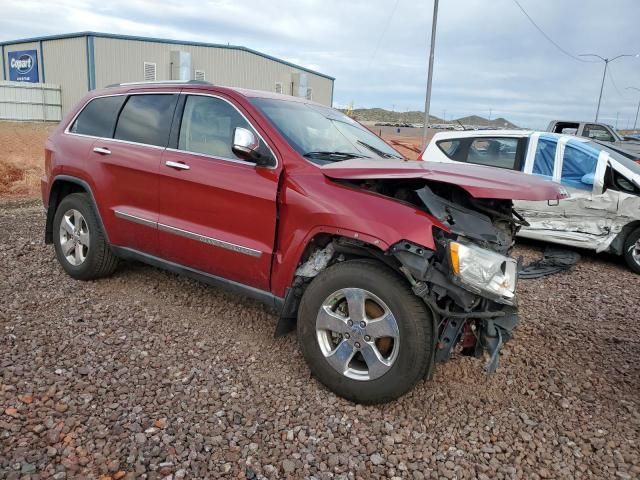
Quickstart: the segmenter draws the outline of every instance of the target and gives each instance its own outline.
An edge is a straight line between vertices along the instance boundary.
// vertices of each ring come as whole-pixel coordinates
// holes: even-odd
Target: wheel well
[[[314,277],[321,271],[338,261],[361,259],[368,259],[385,265],[398,272],[398,266],[393,257],[388,256],[379,248],[374,245],[351,238],[342,236],[322,233],[315,236],[308,243],[300,259],[297,270],[308,262],[316,252],[325,251],[331,245],[333,249],[331,257],[327,261],[326,257],[320,262],[320,266],[313,276],[305,277],[294,274],[291,286],[287,289],[279,320],[275,331],[276,336],[284,335],[294,329],[297,319],[297,310],[305,290]]]
[[[55,181],[51,189],[47,211],[45,234],[45,243],[50,245],[53,241],[53,220],[58,206],[65,197],[73,193],[83,192],[88,193],[85,187],[78,183],[68,180],[61,179]]]
[[[631,222],[624,226],[618,235],[614,239],[609,247],[608,251],[609,251],[618,255],[622,255],[624,252],[624,245],[628,236],[634,231],[638,228],[640,228],[640,220],[636,220]]]

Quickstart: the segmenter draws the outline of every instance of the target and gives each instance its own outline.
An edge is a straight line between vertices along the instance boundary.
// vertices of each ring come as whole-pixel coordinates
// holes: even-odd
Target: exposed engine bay
[[[466,237],[483,247],[505,254],[510,251],[514,243],[515,236],[521,226],[528,226],[527,222],[515,211],[511,200],[475,199],[463,189],[455,185],[419,179],[415,180],[367,180],[346,182],[352,185],[411,204],[428,212],[447,226],[452,233]]]

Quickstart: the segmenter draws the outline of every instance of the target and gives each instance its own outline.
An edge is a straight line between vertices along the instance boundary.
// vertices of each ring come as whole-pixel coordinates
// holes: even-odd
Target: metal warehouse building
[[[140,81],[183,80],[206,80],[215,84],[263,90],[305,97],[326,105],[332,105],[334,78],[245,47],[89,32],[8,41],[0,43],[2,59],[1,80],[45,84],[52,90],[60,86],[59,100],[63,115],[90,90],[116,83]],[[22,103],[31,103],[27,95]],[[17,86],[31,87],[26,84]]]

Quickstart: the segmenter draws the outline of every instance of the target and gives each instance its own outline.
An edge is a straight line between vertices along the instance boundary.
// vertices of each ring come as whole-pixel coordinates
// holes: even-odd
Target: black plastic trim
[[[64,181],[75,184],[80,186],[90,195],[92,203],[102,230],[108,243],[109,242],[108,233],[105,228],[93,193],[91,188],[87,182],[79,178],[67,175],[57,175],[53,180],[47,207],[47,213],[45,229],[45,244],[52,244],[53,226],[53,220],[57,209],[52,207],[55,205],[57,207],[59,203],[58,198],[59,193],[55,188],[56,181]]]
[[[135,260],[182,275],[189,277],[216,287],[220,287],[232,292],[258,300],[275,309],[278,313],[282,310],[284,303],[284,299],[276,296],[269,292],[237,282],[210,274],[182,265],[172,262],[130,248],[111,246],[112,250],[117,256],[126,260]]]

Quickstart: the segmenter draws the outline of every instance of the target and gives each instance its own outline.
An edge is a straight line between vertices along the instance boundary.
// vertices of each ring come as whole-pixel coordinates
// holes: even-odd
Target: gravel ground
[[[640,478],[640,447],[640,278],[612,259],[587,255],[573,272],[519,284],[523,323],[504,352],[497,375],[484,376],[480,361],[464,358],[437,367],[434,381],[425,381],[397,402],[375,407],[359,407],[335,396],[310,377],[293,335],[273,339],[276,317],[258,303],[140,264],[123,265],[111,279],[85,283],[70,280],[57,264],[52,247],[42,245],[43,213],[37,203],[0,206],[0,478],[266,478],[575,478]],[[517,250],[528,259],[540,256],[539,246],[524,246]]]

